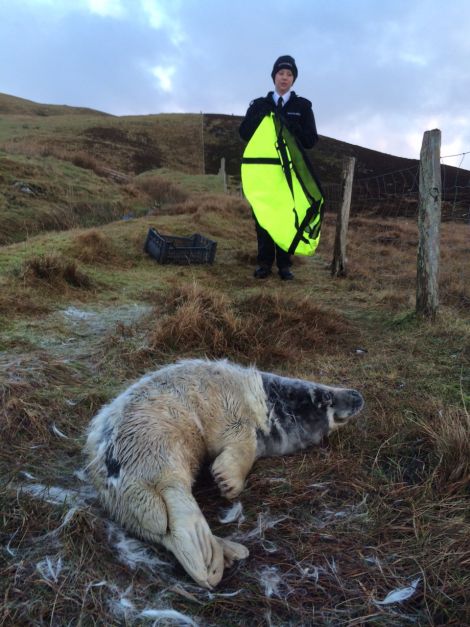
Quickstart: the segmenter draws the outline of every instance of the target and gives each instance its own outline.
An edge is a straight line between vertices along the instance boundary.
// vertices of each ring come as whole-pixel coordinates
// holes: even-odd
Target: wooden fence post
[[[342,193],[342,199],[341,204],[338,209],[336,224],[336,230],[333,259],[331,266],[331,272],[332,276],[346,276],[347,272],[346,250],[347,238],[353,180],[355,163],[355,157],[350,157],[345,159],[343,166]]]
[[[223,187],[224,191],[224,193],[227,193],[227,178],[225,166],[225,158],[223,157],[222,156],[221,161],[220,168],[218,173],[222,180]]]
[[[205,175],[205,148],[204,127],[204,114],[201,110],[201,134],[202,154],[202,174]]]
[[[438,128],[424,133],[420,157],[419,194],[419,212],[418,216],[419,234],[417,265],[416,312],[419,316],[434,319],[438,308],[438,284],[440,245],[441,199],[441,173],[440,158],[441,132]]]

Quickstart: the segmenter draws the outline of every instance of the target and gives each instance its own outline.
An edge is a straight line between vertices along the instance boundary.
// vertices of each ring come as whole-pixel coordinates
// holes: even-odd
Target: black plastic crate
[[[160,263],[165,264],[169,263],[182,264],[212,264],[214,260],[216,251],[217,243],[199,234],[194,234],[190,237],[186,237],[163,235],[153,228],[149,228],[144,248],[145,251]]]

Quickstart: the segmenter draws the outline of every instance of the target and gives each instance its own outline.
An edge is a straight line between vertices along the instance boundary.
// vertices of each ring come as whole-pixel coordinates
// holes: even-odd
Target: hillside
[[[238,119],[227,116],[146,116],[141,118],[118,118],[70,112],[53,115],[0,115],[0,442],[0,626],[182,624],[203,627],[290,625],[402,627],[406,625],[470,625],[469,522],[470,434],[470,306],[469,223],[442,223],[438,316],[432,322],[415,314],[417,221],[394,214],[353,212],[348,227],[348,275],[333,279],[330,271],[336,224],[333,211],[327,211],[316,256],[293,259],[294,281],[281,281],[275,272],[263,282],[253,278],[257,242],[249,207],[239,193],[226,193],[216,172],[221,155],[235,166],[239,147],[235,132]],[[83,446],[90,419],[138,377],[183,358],[228,359],[280,375],[360,390],[367,404],[358,417],[314,446],[292,455],[257,460],[236,503],[223,499],[206,465],[194,485],[194,495],[214,535],[246,544],[250,556],[225,570],[221,583],[211,592],[196,585],[167,550],[131,535],[104,511],[86,473]],[[142,250],[149,228],[182,236],[198,232],[218,243],[214,264],[188,265],[159,264]],[[322,137],[317,159],[333,182],[343,155],[356,150],[361,169],[393,167],[394,158]],[[132,463],[125,445],[110,461],[126,470]],[[148,434],[145,461],[151,470],[152,451],[162,450]],[[153,487],[155,475],[149,472],[141,477]],[[110,470],[110,482],[119,487],[121,481]]]
[[[76,107],[65,105],[56,105],[42,104],[7,94],[0,93],[0,115],[24,115],[33,117],[38,116],[42,117],[71,114],[76,115],[88,114],[93,114],[101,116],[108,116],[109,114],[88,108]]]
[[[136,183],[139,176],[154,172],[171,171],[193,176],[217,176],[224,157],[230,191],[238,192],[240,188],[240,162],[244,144],[238,134],[239,116],[211,114],[166,114],[118,117],[84,108],[40,104],[0,93],[0,244],[23,239],[27,233],[81,225],[88,226],[105,222],[123,215],[143,215],[155,202],[161,203],[162,199],[145,193]],[[382,153],[320,135],[318,145],[308,153],[326,192],[326,211],[334,209],[341,191],[342,164],[345,157],[354,156],[356,160],[355,185],[358,191],[362,181],[366,181],[366,195],[354,194],[352,210],[413,215],[417,209],[417,175],[418,161]],[[459,190],[470,190],[470,171],[443,166],[444,216],[454,217],[457,180]],[[409,180],[398,174],[398,193],[391,195],[388,203],[378,205],[377,198],[397,188],[394,172],[410,171]],[[460,219],[467,219],[468,203],[465,196],[457,214]],[[378,190],[371,192],[368,181]]]
[[[164,114],[141,116],[112,116],[90,109],[40,104],[0,93],[0,146],[20,152],[23,147],[25,153],[47,149],[51,152],[64,152],[70,155],[85,150],[101,161],[103,165],[130,174],[158,167],[174,168],[193,173],[200,173],[203,161],[206,174],[216,174],[220,167],[220,160],[224,156],[228,174],[238,177],[240,158],[244,144],[238,137],[238,127],[242,117],[216,114]],[[318,146],[310,153],[319,173],[325,182],[337,181],[341,161],[344,156],[355,156],[357,160],[357,172],[359,176],[379,174],[408,167],[415,161],[381,153],[320,135]]]
[[[163,114],[140,116],[114,116],[84,108],[40,104],[0,93],[0,146],[9,151],[31,153],[45,149],[71,157],[76,153],[85,150],[104,166],[131,174],[162,167],[200,174],[202,166],[205,174],[217,174],[222,156],[226,159],[226,172],[233,177],[239,177],[240,159],[244,144],[237,134],[242,117],[238,116],[215,114]],[[340,176],[342,159],[347,156],[356,157],[356,179],[376,176],[409,168],[416,164],[417,160],[398,157],[320,135],[319,143],[309,154],[322,181],[326,183],[337,183]],[[455,168],[445,166],[450,181],[455,173]],[[470,181],[470,172],[463,171],[465,185]]]

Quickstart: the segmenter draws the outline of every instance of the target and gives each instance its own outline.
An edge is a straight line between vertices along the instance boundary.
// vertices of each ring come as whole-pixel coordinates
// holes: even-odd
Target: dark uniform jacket
[[[291,91],[290,96],[287,102],[282,108],[282,119],[289,130],[296,138],[303,148],[308,149],[312,148],[318,140],[318,136],[311,102],[303,97],[297,96],[295,92]],[[258,98],[252,101],[247,111],[246,115],[239,128],[240,135],[243,140],[249,141],[263,118],[276,108],[273,98],[273,92],[271,91],[264,97]]]

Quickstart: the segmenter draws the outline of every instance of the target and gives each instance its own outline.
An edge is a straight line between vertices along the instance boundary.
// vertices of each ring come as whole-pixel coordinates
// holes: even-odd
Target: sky
[[[277,57],[288,53],[295,58],[299,74],[293,90],[312,101],[319,134],[402,157],[418,158],[424,131],[439,128],[442,133],[441,156],[456,155],[442,162],[470,169],[470,0],[265,0],[0,0],[0,92],[42,103],[88,107],[116,115],[142,115],[169,112],[198,112],[243,115],[252,99],[266,94],[273,86],[270,72]]]

